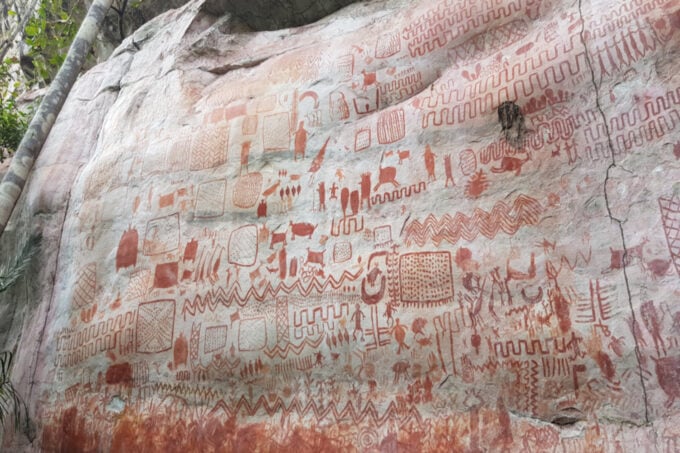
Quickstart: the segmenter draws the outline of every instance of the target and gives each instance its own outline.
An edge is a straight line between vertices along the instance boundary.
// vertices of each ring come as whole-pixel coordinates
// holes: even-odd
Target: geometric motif
[[[342,241],[335,244],[333,250],[333,261],[336,263],[340,263],[348,261],[352,256],[352,251],[351,242],[346,241]]]
[[[174,330],[175,306],[175,300],[159,300],[149,302],[141,303],[138,308],[136,332],[136,350],[140,353],[156,353],[170,350],[172,346]]]
[[[239,334],[238,338],[239,348],[240,351],[255,351],[263,349],[267,342],[267,334],[265,318],[263,316],[258,318],[242,319],[239,325]]]
[[[676,196],[669,198],[660,197],[658,200],[662,216],[662,221],[671,257],[674,263],[678,275],[680,275],[680,197]]]
[[[74,288],[73,301],[74,306],[79,309],[89,306],[95,300],[96,286],[96,263],[89,263],[81,268]]]
[[[223,179],[205,182],[199,184],[196,199],[194,215],[198,218],[205,218],[218,217],[224,214],[224,208],[226,192],[226,180]]]
[[[228,326],[224,325],[219,326],[207,327],[205,332],[204,349],[204,353],[210,353],[221,349],[226,346],[227,336],[227,327]]]
[[[256,134],[258,121],[258,116],[254,115],[250,115],[243,118],[242,129],[242,135],[252,135]]]
[[[339,80],[343,82],[347,82],[352,78],[354,70],[354,57],[351,53],[340,56],[336,59],[335,66],[335,72]]]
[[[252,172],[238,177],[235,182],[234,186],[232,199],[234,206],[241,208],[252,208],[257,202],[261,193],[263,178],[262,174],[258,172]]]
[[[404,109],[398,109],[381,113],[378,118],[377,129],[378,140],[380,144],[387,144],[396,142],[404,138],[405,134],[405,126]]]
[[[363,128],[356,131],[355,136],[355,151],[360,151],[369,148],[371,143],[371,132],[370,128]]]
[[[418,252],[401,255],[399,263],[399,274],[401,291],[401,301],[407,305],[413,305],[418,307],[439,305],[453,300],[454,295],[451,256],[447,250],[442,252]]]
[[[527,225],[536,225],[544,209],[538,200],[520,193],[511,205],[502,200],[497,202],[489,212],[477,207],[471,216],[458,212],[452,215],[448,213],[439,218],[430,213],[422,223],[416,219],[405,228],[405,242],[408,246],[412,241],[422,247],[431,240],[437,247],[444,241],[454,244],[462,238],[468,241],[473,241],[480,234],[492,240],[501,231],[509,235],[513,235],[521,228]]]
[[[376,246],[382,246],[388,244],[392,241],[391,225],[385,225],[378,227],[374,228],[373,232],[374,238],[374,242]]]
[[[375,48],[375,58],[386,58],[396,54],[401,50],[401,45],[399,33],[398,32],[379,36],[377,40]]]
[[[244,266],[250,266],[254,264],[256,260],[258,251],[257,234],[257,227],[254,225],[245,225],[233,231],[230,237],[228,247],[228,259],[229,263]]]
[[[147,256],[156,255],[176,250],[179,246],[179,214],[175,213],[167,216],[153,219],[148,221],[143,244],[143,253]]]
[[[277,343],[284,347],[289,343],[289,330],[290,326],[289,321],[288,304],[288,300],[287,296],[276,296],[276,319],[277,339]]]
[[[265,151],[287,151],[290,147],[290,126],[288,113],[279,113],[275,114],[264,116],[263,127],[263,142]]]
[[[229,132],[229,127],[218,127],[204,128],[193,136],[191,149],[190,170],[198,170],[212,168],[222,164],[226,162]]]

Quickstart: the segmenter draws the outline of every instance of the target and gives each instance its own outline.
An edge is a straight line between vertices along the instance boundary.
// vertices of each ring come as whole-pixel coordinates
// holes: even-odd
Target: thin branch
[[[3,41],[0,45],[0,61],[4,60],[6,54],[12,46],[15,39],[18,34],[23,32],[26,26],[28,21],[33,14],[37,5],[38,0],[33,0],[31,4],[24,15],[23,19],[19,16],[20,19],[19,24],[9,35],[7,39]]]
[[[121,43],[125,38],[124,33],[124,15],[127,7],[128,1],[129,0],[123,0],[123,3],[120,9],[121,10],[118,10],[112,7],[117,13],[118,11],[118,20],[119,32],[120,39]]]

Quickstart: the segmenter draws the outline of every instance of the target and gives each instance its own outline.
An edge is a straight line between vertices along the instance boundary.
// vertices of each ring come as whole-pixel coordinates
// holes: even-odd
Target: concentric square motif
[[[175,300],[157,300],[155,301],[140,303],[138,310],[136,332],[136,349],[138,353],[157,353],[171,350],[174,330]]]

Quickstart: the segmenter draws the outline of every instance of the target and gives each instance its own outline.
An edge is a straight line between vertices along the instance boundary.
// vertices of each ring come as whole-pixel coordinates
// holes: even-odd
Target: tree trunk
[[[113,0],[95,0],[82,23],[63,64],[49,88],[30,124],[28,129],[12,159],[9,170],[0,184],[0,236],[4,230],[10,218],[19,197],[25,185],[31,169],[62,107],[67,96],[75,82],[107,11],[111,6]]]

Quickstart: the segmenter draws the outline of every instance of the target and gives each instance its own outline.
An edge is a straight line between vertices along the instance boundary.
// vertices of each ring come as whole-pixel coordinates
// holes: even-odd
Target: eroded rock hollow
[[[666,451],[680,451],[680,182],[679,86],[680,2],[676,0],[389,0],[355,3],[305,27],[255,32],[198,0],[159,16],[129,37],[108,60],[80,78],[48,140],[2,244],[6,248],[28,232],[43,231],[43,246],[33,282],[3,298],[6,349],[18,348],[14,380],[29,404],[37,435],[29,446],[18,432],[11,441],[27,450],[62,451]]]

